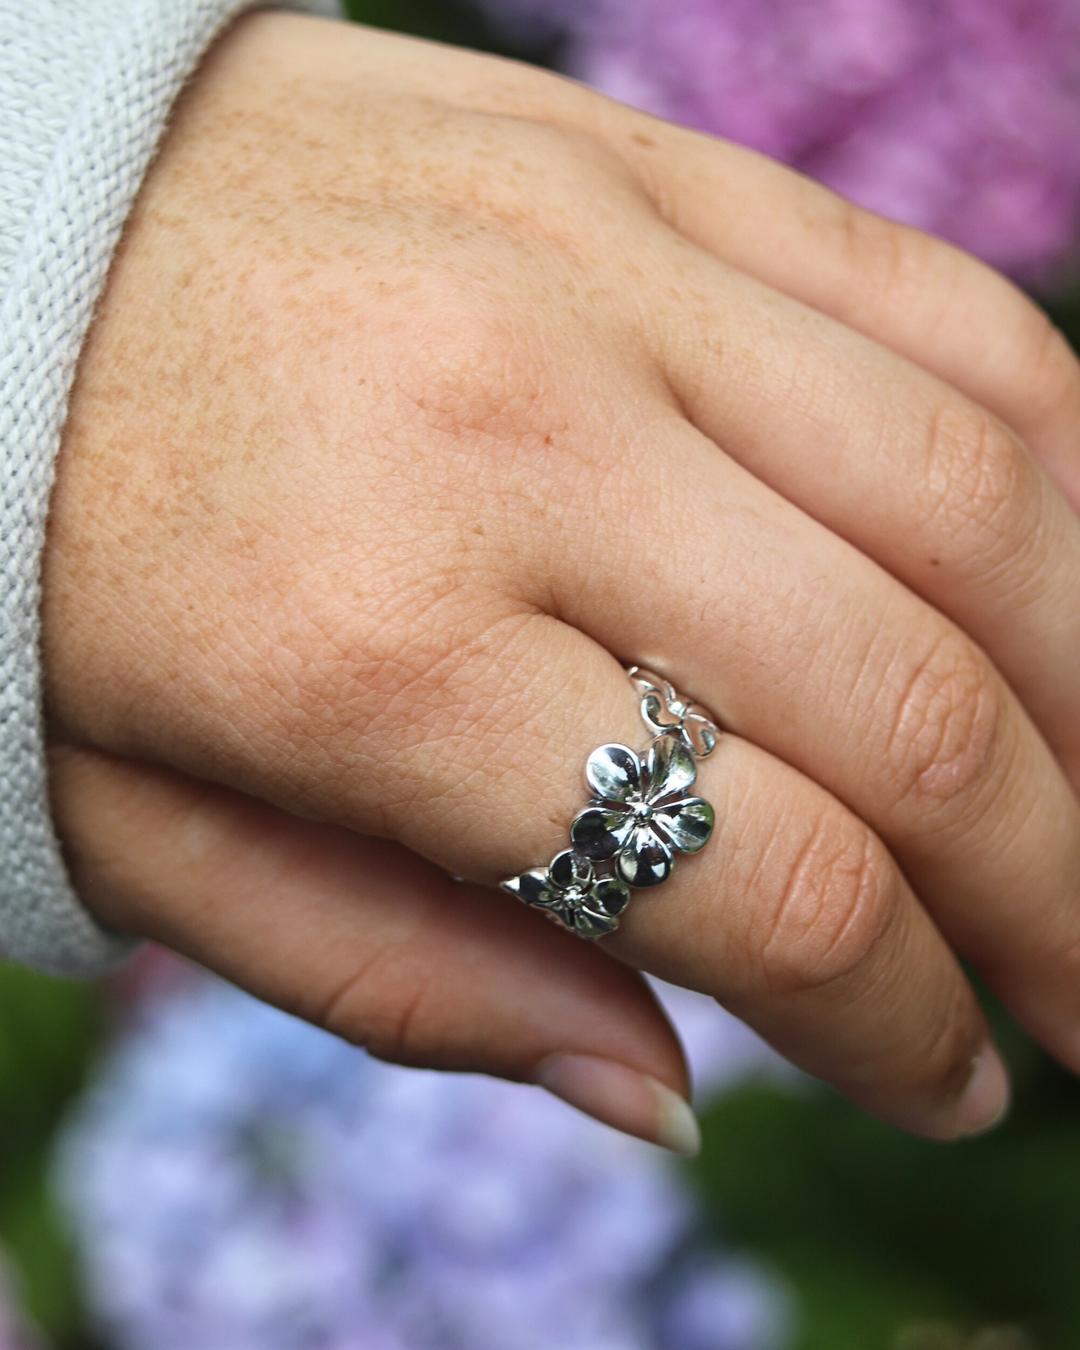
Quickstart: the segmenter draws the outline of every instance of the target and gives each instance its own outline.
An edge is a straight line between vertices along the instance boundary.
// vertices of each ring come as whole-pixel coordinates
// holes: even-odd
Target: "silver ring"
[[[584,774],[592,799],[575,817],[569,829],[570,847],[558,853],[546,867],[531,869],[501,883],[503,889],[581,937],[591,940],[615,931],[633,890],[660,885],[670,877],[677,854],[697,853],[707,842],[716,822],[712,806],[702,798],[688,795],[697,777],[696,761],[713,753],[721,733],[717,722],[698,705],[680,696],[669,682],[635,665],[626,671],[639,699],[639,711],[652,739],[640,753],[620,744],[603,744],[589,755]]]

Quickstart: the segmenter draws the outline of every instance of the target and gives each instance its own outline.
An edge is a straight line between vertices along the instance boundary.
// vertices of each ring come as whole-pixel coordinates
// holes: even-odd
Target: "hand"
[[[492,59],[319,21],[264,13],[235,26],[184,100],[138,204],[81,364],[54,499],[45,570],[44,636],[57,816],[83,896],[105,924],[162,939],[260,993],[390,1058],[536,1079],[637,1133],[672,1138],[670,1090],[687,1088],[676,1041],[628,964],[713,994],[794,1060],[879,1116],[941,1139],[988,1126],[1004,1106],[1005,1078],[956,955],[971,959],[1029,1030],[1068,1066],[1080,1070],[1080,605],[1080,523],[1080,372],[1060,337],[1014,289],[953,249],[865,214],[762,158],[647,118],[547,74]],[[618,659],[656,664],[718,714],[728,732],[698,778],[719,819],[712,843],[656,893],[636,892],[618,934],[588,948],[496,893],[447,881],[440,869],[486,884],[551,858],[583,800],[582,765],[600,741],[643,739]]]

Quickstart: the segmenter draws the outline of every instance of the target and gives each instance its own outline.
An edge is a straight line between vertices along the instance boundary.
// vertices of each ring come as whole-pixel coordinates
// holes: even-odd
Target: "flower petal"
[[[592,940],[607,935],[618,927],[619,918],[601,913],[595,913],[586,908],[580,908],[574,911],[571,921],[573,930],[578,936]]]
[[[654,818],[656,824],[681,853],[694,853],[701,849],[708,840],[715,826],[715,814],[711,805],[702,798],[685,798],[656,811]]]
[[[671,848],[659,838],[649,825],[638,825],[632,832],[626,845],[618,856],[617,868],[619,875],[630,887],[641,888],[657,885],[665,881],[671,872],[673,857]]]
[[[559,892],[574,886],[584,889],[591,883],[593,876],[593,868],[587,857],[582,856],[582,852],[571,849],[560,852],[549,865],[548,871],[552,887]]]
[[[661,735],[676,729],[680,724],[680,717],[669,709],[670,700],[666,701],[659,691],[654,689],[647,693],[643,698],[641,711],[647,726],[651,728],[655,735]],[[675,697],[674,691],[668,686],[671,691],[671,699]]]
[[[596,806],[587,808],[578,814],[571,826],[570,836],[575,849],[587,858],[599,860],[612,858],[623,845],[633,825],[633,817],[626,811],[617,807]]]
[[[715,748],[720,734],[718,726],[704,713],[692,709],[684,719],[682,727],[682,739],[699,758],[707,757]]]
[[[641,795],[641,763],[637,755],[626,746],[619,744],[606,744],[593,751],[588,758],[585,773],[588,784],[597,797],[605,801],[622,802]]]
[[[558,894],[550,885],[547,869],[533,869],[501,883],[501,889],[514,896],[525,904],[542,908],[550,908],[561,903]]]
[[[667,735],[655,739],[649,748],[647,763],[648,787],[646,793],[647,800],[652,803],[675,794],[681,796],[696,781],[696,765],[692,754],[677,736]]]
[[[630,898],[629,887],[617,877],[601,877],[594,885],[585,903],[585,908],[595,913],[617,918],[625,910]]]

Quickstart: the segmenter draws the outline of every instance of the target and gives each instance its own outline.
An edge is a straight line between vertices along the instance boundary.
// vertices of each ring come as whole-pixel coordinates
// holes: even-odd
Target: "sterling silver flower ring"
[[[697,775],[696,761],[711,754],[721,734],[718,725],[701,707],[682,698],[669,683],[636,666],[627,672],[640,701],[640,714],[653,739],[640,754],[621,744],[603,744],[589,755],[584,773],[592,799],[570,824],[570,847],[556,855],[546,868],[531,869],[502,883],[502,888],[583,938],[594,939],[614,931],[634,889],[658,886],[671,875],[676,855],[696,853],[707,843],[716,821],[712,806],[704,799],[689,794]]]

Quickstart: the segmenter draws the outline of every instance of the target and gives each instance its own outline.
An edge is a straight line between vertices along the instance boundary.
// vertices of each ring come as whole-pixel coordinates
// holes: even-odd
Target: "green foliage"
[[[1080,286],[1069,296],[1047,306],[1051,316],[1069,339],[1075,349],[1080,353]]]
[[[486,47],[490,39],[486,26],[476,14],[465,7],[442,0],[345,0],[345,9],[349,19],[376,27],[462,45]]]
[[[544,65],[551,65],[556,51],[546,47],[515,47],[495,35],[479,10],[469,5],[466,0],[343,0],[346,13],[354,21],[389,30],[484,51],[500,53]]]
[[[48,1194],[46,1178],[50,1143],[66,1106],[83,1086],[102,1026],[100,996],[93,986],[51,979],[6,963],[0,963],[0,1242],[16,1271],[25,1308],[56,1346],[68,1350],[88,1346],[70,1249]]]
[[[903,1347],[1031,1346],[1044,1350],[1070,1350],[1080,1344],[1080,1085],[998,1015],[998,1034],[1013,1072],[1016,1103],[1006,1124],[985,1137],[949,1146],[918,1141],[870,1119],[824,1088],[792,1091],[760,1084],[746,1086],[723,1099],[704,1120],[706,1149],[692,1170],[728,1238],[769,1259],[795,1286],[803,1320],[797,1350],[898,1350]]]

